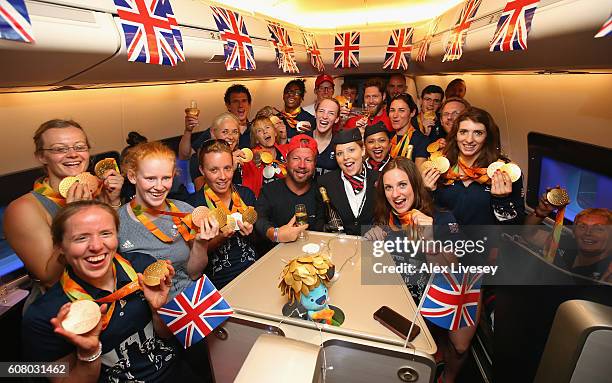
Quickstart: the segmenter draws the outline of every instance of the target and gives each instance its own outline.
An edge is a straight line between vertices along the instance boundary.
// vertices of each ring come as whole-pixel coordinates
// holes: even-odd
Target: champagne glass
[[[186,108],[185,110],[186,114],[192,117],[198,117],[200,112],[200,111],[198,108],[196,100],[191,100],[190,103],[190,107]]]
[[[303,204],[297,204],[295,207],[296,226],[304,225],[308,224],[308,215],[306,210],[306,206]],[[303,231],[300,234],[298,238],[299,240],[303,240],[305,239],[305,235]]]

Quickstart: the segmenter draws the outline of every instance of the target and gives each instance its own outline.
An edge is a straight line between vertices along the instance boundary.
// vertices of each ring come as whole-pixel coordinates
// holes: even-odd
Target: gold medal
[[[435,119],[436,115],[434,111],[426,111],[423,115],[425,119],[427,119],[431,120]]]
[[[162,277],[163,279],[168,271],[167,263],[163,260],[159,260],[147,267],[143,272],[144,282],[147,286],[157,286],[161,283]]]
[[[227,215],[222,209],[216,208],[214,208],[210,210],[209,214],[216,219],[219,224],[219,227],[222,228],[227,225]]]
[[[504,171],[509,175],[512,182],[516,182],[521,176],[521,170],[520,168],[517,164],[513,163],[507,163],[503,165],[502,165],[499,170]]]
[[[505,166],[505,162],[499,160],[490,164],[487,168],[487,175],[492,179],[495,172],[496,171],[502,167],[504,164]]]
[[[428,160],[424,162],[423,163],[421,166],[422,171],[425,172],[430,169],[432,168],[436,168],[436,167],[435,163],[431,160]]]
[[[435,157],[430,161],[434,162],[435,166],[442,174],[446,172],[447,172],[450,167],[450,163],[448,159],[445,157],[441,156],[439,157]]]
[[[202,220],[207,217],[210,213],[210,211],[208,207],[202,206],[198,206],[193,210],[191,214],[192,222],[195,226],[199,226]]]
[[[437,157],[441,157],[443,156],[443,152],[441,151],[437,151],[430,154],[430,159],[432,159],[432,160]]]
[[[548,202],[554,206],[559,207],[564,206],[570,203],[569,195],[565,189],[561,188],[553,188],[546,194],[546,198]]]
[[[241,150],[244,154],[245,157],[244,162],[250,162],[253,158],[253,152],[248,148],[242,148]]]
[[[60,195],[66,199],[67,195],[68,191],[73,184],[78,181],[77,177],[71,176],[67,177],[66,177],[60,182],[58,187]]]
[[[118,172],[119,174],[119,169],[116,160],[113,158],[106,158],[102,160],[95,164],[94,171],[97,177],[101,179],[104,178],[105,173],[110,170],[114,170]]]
[[[427,146],[427,152],[432,153],[436,152],[439,150],[440,146],[438,142],[439,141],[435,141],[431,143]]]
[[[71,303],[70,310],[68,314],[61,324],[65,330],[78,335],[87,333],[96,327],[101,317],[100,308],[96,302],[89,300],[78,300]]]
[[[273,161],[273,155],[268,152],[262,151],[260,154],[260,158],[263,163],[268,164],[272,163]]]
[[[81,183],[87,186],[91,194],[93,195],[98,189],[100,181],[97,177],[88,172],[84,172],[76,176],[77,180]]]
[[[249,223],[252,225],[254,225],[257,219],[257,213],[254,207],[250,206],[248,206],[246,210],[243,212],[242,216],[244,221]]]

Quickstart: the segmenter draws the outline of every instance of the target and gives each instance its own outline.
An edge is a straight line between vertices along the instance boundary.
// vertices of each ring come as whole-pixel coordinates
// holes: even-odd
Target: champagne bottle
[[[331,204],[330,198],[328,197],[327,192],[325,187],[320,187],[319,190],[326,207],[326,214],[328,221],[326,227],[327,231],[333,232],[337,232],[344,233],[344,227],[341,219],[338,213]]]

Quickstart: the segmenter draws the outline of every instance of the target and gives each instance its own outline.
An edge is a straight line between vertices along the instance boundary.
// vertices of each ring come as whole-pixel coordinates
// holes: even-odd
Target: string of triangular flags
[[[182,33],[174,14],[170,0],[113,0],[119,16],[117,22],[125,43],[128,61],[173,66],[185,61]],[[253,44],[247,29],[244,17],[240,13],[219,7],[211,6],[212,14],[224,47],[225,66],[227,70],[256,70],[256,65]],[[509,0],[503,10],[490,44],[490,52],[501,51],[526,50],[528,37],[539,0]],[[24,0],[0,0],[0,39],[34,43],[32,23]],[[483,0],[465,0],[450,34],[444,50],[443,62],[459,60],[462,56],[468,31]],[[382,68],[392,70],[407,70],[413,48],[412,41],[414,28],[407,27],[392,30],[383,63]],[[359,68],[360,31],[334,33],[333,68],[346,69]],[[278,66],[285,73],[299,73],[295,58],[295,52],[287,29],[277,22],[268,22],[268,29],[275,49]],[[306,31],[300,31],[313,68],[320,73],[326,69],[314,34]],[[415,62],[424,62],[440,20],[440,16],[429,23],[427,32],[416,48]],[[612,36],[612,14],[593,37],[597,38]]]

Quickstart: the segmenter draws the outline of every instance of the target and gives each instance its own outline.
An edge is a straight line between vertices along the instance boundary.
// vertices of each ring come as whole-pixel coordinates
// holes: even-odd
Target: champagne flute
[[[307,207],[303,204],[297,204],[295,207],[296,226],[304,225],[308,224],[308,216],[306,208]],[[305,240],[305,235],[303,230],[299,235],[298,239],[301,240]]]
[[[196,100],[191,100],[190,103],[190,107],[186,108],[185,110],[186,114],[192,117],[198,117],[200,112],[200,111],[198,108]]]

